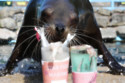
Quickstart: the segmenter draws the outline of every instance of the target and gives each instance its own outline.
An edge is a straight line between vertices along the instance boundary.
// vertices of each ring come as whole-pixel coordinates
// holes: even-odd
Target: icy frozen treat
[[[73,83],[96,83],[97,71],[97,50],[92,47],[88,45],[83,45],[79,46],[72,46],[70,50],[71,50],[71,55],[72,69]]]
[[[69,34],[68,35],[66,41],[64,43],[58,42],[52,43],[48,43],[48,42],[44,34],[44,29],[42,29],[40,33],[41,37],[42,45],[41,50],[42,54],[42,58],[41,62],[42,64],[43,80],[44,83],[68,83],[68,76],[69,60],[69,48],[66,46],[68,45],[70,41],[74,36],[73,36]]]

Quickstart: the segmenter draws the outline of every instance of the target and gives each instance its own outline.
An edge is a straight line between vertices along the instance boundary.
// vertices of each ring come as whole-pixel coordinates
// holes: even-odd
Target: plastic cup
[[[66,59],[61,61],[56,61],[50,62],[46,61],[42,61],[42,65],[43,79],[43,83],[68,83],[68,72],[69,62],[69,58]]]
[[[81,46],[75,46],[71,47],[71,54],[70,52],[71,56],[72,70],[73,83],[96,83],[97,71],[97,50],[96,50],[90,46],[88,45],[83,45]]]
[[[73,83],[96,83],[97,72],[83,72],[85,73],[77,72],[72,72],[73,79]]]
[[[43,83],[67,83],[68,77],[69,60],[69,49],[68,47],[64,47],[62,43],[58,42],[54,43],[52,43],[45,47],[43,47],[41,48],[42,52],[42,61],[41,59],[42,67],[43,79]]]

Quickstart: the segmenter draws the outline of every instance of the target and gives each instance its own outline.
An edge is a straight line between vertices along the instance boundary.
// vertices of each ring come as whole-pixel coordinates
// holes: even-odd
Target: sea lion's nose
[[[60,33],[64,32],[65,28],[65,25],[61,24],[56,24],[56,31]]]

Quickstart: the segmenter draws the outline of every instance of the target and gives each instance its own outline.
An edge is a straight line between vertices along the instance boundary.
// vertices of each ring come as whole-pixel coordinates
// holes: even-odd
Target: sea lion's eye
[[[76,26],[78,22],[78,17],[76,13],[71,13],[70,16],[70,26]]]
[[[41,17],[45,17],[41,19],[48,20],[45,18],[49,18],[47,19],[51,18],[54,11],[52,8],[46,8],[48,9],[44,9],[41,13]]]
[[[52,15],[52,14],[54,10],[51,8],[47,8],[45,11],[46,14],[48,15]]]

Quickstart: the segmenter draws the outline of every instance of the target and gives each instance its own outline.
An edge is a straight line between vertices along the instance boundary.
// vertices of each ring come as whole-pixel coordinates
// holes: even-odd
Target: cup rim
[[[67,59],[59,60],[51,61],[47,61],[41,60],[41,62],[44,62],[42,63],[47,62],[64,62],[70,59],[70,57],[65,58]]]
[[[73,72],[71,73],[82,74],[87,74],[90,73],[88,74],[93,73],[99,73],[96,71],[92,72]]]

